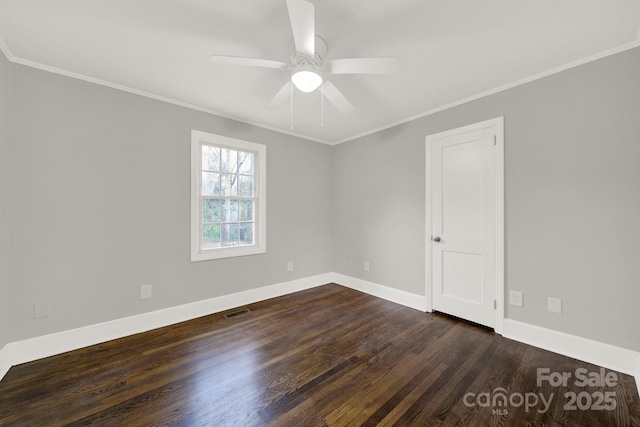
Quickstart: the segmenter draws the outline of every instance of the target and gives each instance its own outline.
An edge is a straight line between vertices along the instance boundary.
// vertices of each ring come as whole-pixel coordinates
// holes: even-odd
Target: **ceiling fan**
[[[323,39],[315,35],[315,14],[314,5],[306,0],[286,0],[293,35],[293,39],[290,45],[290,64],[279,61],[263,59],[232,56],[216,55],[211,55],[211,61],[216,64],[250,66],[292,71],[290,80],[280,89],[269,103],[266,108],[276,108],[285,102],[291,97],[294,85],[301,92],[312,92],[320,87],[324,96],[342,113],[350,113],[354,108],[347,98],[337,89],[335,85],[323,77],[327,74],[388,74],[396,72],[399,61],[397,57],[359,58],[337,59],[325,61],[327,46]]]

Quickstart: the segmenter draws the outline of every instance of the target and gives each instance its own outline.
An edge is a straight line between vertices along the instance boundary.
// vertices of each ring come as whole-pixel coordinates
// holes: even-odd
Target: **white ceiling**
[[[640,45],[640,0],[311,0],[316,10],[316,33],[328,43],[327,60],[354,57],[399,56],[400,72],[394,75],[335,75],[328,77],[355,106],[355,112],[342,116],[328,101],[324,105],[324,126],[321,126],[321,97],[319,92],[294,94],[293,131],[290,127],[290,103],[270,111],[264,107],[288,79],[290,71],[211,64],[211,54],[255,57],[288,62],[291,31],[285,0],[1,0],[0,5],[0,46],[9,60],[97,82],[318,141],[334,144],[390,126],[441,108],[613,52]]]

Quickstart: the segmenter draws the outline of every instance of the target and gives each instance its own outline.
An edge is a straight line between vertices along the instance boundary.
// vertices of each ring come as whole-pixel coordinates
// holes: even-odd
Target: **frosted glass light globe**
[[[296,87],[301,91],[307,93],[312,92],[316,89],[321,85],[323,80],[320,75],[312,71],[308,71],[299,71],[295,73],[291,76],[291,80]]]

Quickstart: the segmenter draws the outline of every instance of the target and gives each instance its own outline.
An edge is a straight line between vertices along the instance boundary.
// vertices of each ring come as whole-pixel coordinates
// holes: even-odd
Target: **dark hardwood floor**
[[[250,312],[228,319],[220,313],[14,367],[0,383],[0,425],[46,426],[50,425],[187,426],[373,426],[377,425],[422,426],[640,426],[640,404],[634,378],[621,374],[609,374],[608,383],[582,387],[575,370],[583,368],[596,380],[601,375],[598,367],[500,337],[484,328],[438,314],[426,314],[336,285],[332,284],[249,305]],[[546,380],[538,387],[537,368],[548,368],[550,377],[570,373],[566,386],[553,386]]]

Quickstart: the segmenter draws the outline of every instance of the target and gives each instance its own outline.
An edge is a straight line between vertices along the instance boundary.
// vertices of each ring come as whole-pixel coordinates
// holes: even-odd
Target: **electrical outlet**
[[[50,306],[48,301],[40,301],[34,303],[34,319],[43,318],[48,317],[50,314]]]
[[[294,265],[293,261],[289,261],[287,264],[287,271],[290,272],[294,271]]]
[[[141,285],[140,290],[140,299],[147,299],[152,297],[152,284],[144,284],[146,285]]]
[[[365,261],[364,264],[364,271],[370,271],[370,263],[369,261]]]
[[[510,305],[521,307],[523,307],[523,292],[519,291],[510,290],[509,297],[509,301]]]
[[[562,314],[562,299],[553,297],[548,297],[548,311],[550,312]]]

